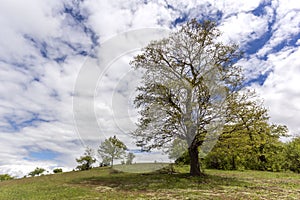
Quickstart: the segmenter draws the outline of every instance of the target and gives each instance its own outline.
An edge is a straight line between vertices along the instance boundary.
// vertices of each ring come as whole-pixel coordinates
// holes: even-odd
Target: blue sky
[[[63,167],[68,171],[76,166],[75,159],[83,153],[84,148],[82,144],[83,134],[78,132],[74,119],[73,100],[75,87],[78,75],[83,66],[95,59],[98,54],[94,54],[101,45],[122,32],[145,28],[160,28],[175,29],[187,20],[191,18],[216,20],[219,28],[222,32],[222,42],[227,43],[237,43],[245,53],[245,57],[237,62],[243,67],[248,86],[256,90],[269,110],[272,122],[287,125],[292,135],[300,134],[298,120],[300,116],[300,92],[299,88],[300,82],[300,3],[296,0],[254,0],[250,1],[222,0],[197,1],[193,0],[160,0],[146,1],[134,0],[130,1],[120,0],[113,1],[105,0],[76,0],[72,1],[52,0],[43,1],[35,0],[22,1],[14,0],[2,0],[0,8],[0,144],[0,174],[7,173],[19,176],[26,174],[37,166],[46,168],[50,170],[56,167]],[[128,63],[130,56],[126,55],[113,62],[107,72],[99,82],[96,92],[91,97],[94,101],[94,114],[101,125],[98,136],[89,139],[90,145],[96,145],[102,139],[112,134],[120,133],[119,137],[130,147],[135,148],[132,140],[125,133],[127,128],[115,122],[121,121],[113,110],[112,106],[113,90],[123,92],[127,89],[120,81],[130,69]],[[135,114],[130,104],[125,105],[129,114],[134,118]],[[124,89],[117,90],[119,86]],[[153,160],[159,160],[158,156]]]

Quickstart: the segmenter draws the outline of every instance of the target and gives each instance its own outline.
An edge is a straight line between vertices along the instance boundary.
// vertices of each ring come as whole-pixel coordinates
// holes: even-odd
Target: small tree
[[[86,170],[88,170],[92,168],[92,164],[96,162],[96,160],[93,156],[93,150],[91,148],[87,147],[85,151],[84,155],[77,159],[76,160],[80,165],[79,164],[76,168],[81,171]]]
[[[64,171],[60,168],[57,168],[53,170],[53,173],[62,173]]]
[[[114,160],[117,159],[121,159],[125,154],[125,150],[127,149],[126,145],[115,136],[114,136],[107,139],[103,142],[100,145],[98,151],[99,154],[105,162],[109,161],[111,164],[111,166],[113,166]]]
[[[34,170],[28,174],[29,176],[34,177],[34,176],[42,174],[44,171],[47,171],[43,168],[36,167],[35,170]]]
[[[127,165],[131,165],[133,162],[134,157],[135,159],[135,155],[131,152],[130,151],[127,155],[126,160],[127,158],[126,163]]]

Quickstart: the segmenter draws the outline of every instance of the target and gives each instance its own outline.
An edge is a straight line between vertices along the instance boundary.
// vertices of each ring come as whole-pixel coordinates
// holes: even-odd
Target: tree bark
[[[202,172],[201,174],[201,170],[200,168],[198,147],[192,146],[191,145],[188,149],[190,158],[190,175],[193,176],[200,176],[204,174]]]
[[[236,166],[235,157],[233,154],[232,159],[232,169],[235,170],[236,170]]]

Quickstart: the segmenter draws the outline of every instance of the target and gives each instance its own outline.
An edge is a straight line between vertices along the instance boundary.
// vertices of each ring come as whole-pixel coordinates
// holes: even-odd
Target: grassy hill
[[[41,200],[82,199],[86,200],[99,199],[220,199],[224,200],[241,199],[300,199],[300,175],[292,173],[283,173],[248,171],[228,171],[206,170],[207,177],[191,177],[187,174],[188,167],[175,168],[176,173],[171,174],[162,169],[160,172],[145,173],[140,169],[153,169],[154,165],[144,164],[138,164],[130,166],[125,166],[126,170],[143,173],[131,173],[121,172],[108,168],[95,168],[89,171],[71,172],[28,178],[0,182],[0,199],[7,200],[16,199],[14,200],[31,199]],[[115,167],[124,170],[123,166],[117,166]]]

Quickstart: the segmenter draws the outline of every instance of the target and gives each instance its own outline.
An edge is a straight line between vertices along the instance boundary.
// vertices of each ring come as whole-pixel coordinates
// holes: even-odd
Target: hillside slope
[[[249,171],[240,172],[238,171],[228,171],[206,170],[207,176],[195,178],[187,175],[188,167],[176,168],[177,173],[167,173],[164,171],[152,173],[128,173],[120,172],[107,168],[95,168],[89,171],[71,172],[28,178],[0,182],[0,199],[7,200],[39,200],[82,199],[86,200],[91,199],[223,199],[221,200],[232,199],[300,199],[300,175],[292,173],[280,173]],[[133,165],[132,168],[138,168]],[[137,167],[144,167],[140,165]]]

